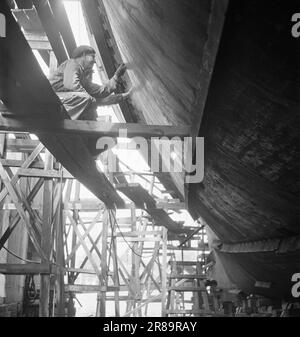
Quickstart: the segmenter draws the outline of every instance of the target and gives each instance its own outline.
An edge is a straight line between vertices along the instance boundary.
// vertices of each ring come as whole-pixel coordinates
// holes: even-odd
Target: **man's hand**
[[[127,68],[125,63],[122,63],[118,68],[115,73],[115,78],[116,76],[117,80],[121,78],[119,77],[122,77],[124,74]]]
[[[132,94],[134,91],[132,87],[128,90],[128,91],[122,94],[123,100],[125,100],[129,98]]]

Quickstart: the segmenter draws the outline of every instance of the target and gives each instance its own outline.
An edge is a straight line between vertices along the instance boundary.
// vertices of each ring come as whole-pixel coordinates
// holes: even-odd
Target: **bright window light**
[[[89,45],[89,41],[85,23],[84,19],[81,5],[80,1],[64,1],[64,4],[67,14],[77,45]]]
[[[42,70],[46,77],[50,76],[49,75],[49,68],[46,64],[41,56],[37,50],[33,50],[33,52]]]

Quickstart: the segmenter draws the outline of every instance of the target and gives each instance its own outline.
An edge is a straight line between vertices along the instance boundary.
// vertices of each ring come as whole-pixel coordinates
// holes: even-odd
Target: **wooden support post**
[[[142,235],[137,238],[142,241],[138,242],[137,243],[137,249],[135,254],[136,260],[136,272],[137,294],[138,298],[136,302],[137,302],[138,306],[140,306],[142,302],[142,290],[140,274],[140,266],[141,264],[145,266],[143,260],[142,261],[143,253],[143,248],[144,248],[147,225],[147,223],[145,222],[140,221],[141,228],[138,228],[138,234]],[[142,311],[140,308],[138,312],[139,317],[142,317]]]
[[[111,252],[113,263],[113,276],[114,286],[119,287],[120,285],[118,270],[117,249],[116,234],[115,236],[116,226],[116,211],[114,210],[110,210],[110,219],[112,226],[111,225],[112,230],[111,237],[111,242],[112,248]],[[119,300],[120,298],[118,290],[117,292],[116,290],[114,298],[115,302],[115,317],[120,317],[120,305]]]
[[[57,307],[57,317],[65,317],[65,292],[64,277],[64,273],[63,269],[65,266],[64,252],[63,241],[63,211],[62,207],[63,201],[62,202],[63,185],[63,181],[58,181],[59,187],[57,192],[59,195],[59,201],[58,208],[56,214],[55,220],[56,238],[55,240],[56,244],[56,260],[60,267],[58,273],[56,280],[56,293],[57,301],[56,299]]]
[[[138,287],[139,279],[139,269],[137,265],[137,256],[136,256],[138,244],[139,243],[135,242],[132,247],[132,268],[131,272],[132,278],[132,286],[134,290],[134,298],[132,299],[130,307],[132,307],[132,309],[135,309],[136,305],[136,297],[138,296],[139,292],[139,285]],[[137,228],[136,223],[136,211],[135,206],[136,205],[132,204],[131,209],[131,228],[133,232],[136,232]]]
[[[41,244],[42,248],[44,252],[45,256],[42,260],[43,263],[49,263],[51,254],[51,237],[53,206],[52,202],[53,194],[53,181],[45,180],[44,184],[43,201],[43,222]],[[50,287],[50,275],[41,275],[40,282],[40,298],[39,317],[49,317],[49,309]],[[46,150],[45,169],[52,169],[53,165],[53,158],[51,154]]]
[[[79,201],[80,188],[80,184],[81,183],[77,182],[75,184],[75,197],[74,202]],[[76,246],[77,238],[76,233],[74,227],[72,227],[72,240],[71,249]],[[71,268],[75,268],[76,258],[76,251],[71,260]],[[73,276],[74,278],[74,273],[71,273],[70,276],[71,279],[69,283],[72,284],[74,283]],[[79,213],[76,213],[74,210],[73,217],[75,217]],[[69,197],[70,199],[70,194]],[[71,191],[70,192],[71,194]]]
[[[103,214],[102,240],[102,247],[101,256],[102,254],[101,263],[101,275],[100,282],[101,288],[99,293],[98,294],[98,302],[96,316],[99,317],[105,317],[106,315],[106,302],[107,280],[107,274],[108,270],[107,261],[107,249],[108,229],[109,225],[110,227],[109,218],[109,210],[105,210]]]
[[[5,144],[6,138],[6,134],[2,133],[0,133],[0,157],[3,158],[4,154]]]
[[[5,233],[9,225],[10,210],[1,210],[0,213],[0,235],[1,237],[3,233]],[[5,286],[6,284],[6,278],[4,275],[0,274],[0,304],[2,304],[2,300],[3,298],[3,301],[6,296]],[[3,249],[0,248],[0,263],[7,263],[7,251]],[[7,244],[3,247],[7,248]],[[7,199],[10,197],[6,197]]]
[[[166,306],[167,286],[167,230],[164,226],[163,228],[162,243],[163,247],[162,258],[162,271],[161,284],[162,304],[162,317],[165,317],[166,315]]]
[[[203,309],[207,312],[211,311],[210,310],[208,298],[207,292],[204,283],[204,281],[200,279],[196,279],[196,284],[199,289],[201,288],[200,292],[198,292],[199,296],[201,295],[200,303],[204,304],[203,305]],[[202,273],[202,268],[200,263],[198,261],[196,264],[196,273],[197,275],[201,275]]]
[[[72,226],[69,226],[68,231],[67,233],[66,230],[66,223],[67,215],[65,209],[63,212],[63,220],[65,235],[65,247],[66,257],[68,257],[69,256],[68,251],[69,251],[68,244],[68,239],[70,232],[74,233],[72,229]],[[73,181],[71,180],[70,179],[67,183],[66,191],[65,194],[63,202],[64,202],[64,205],[70,201],[70,197],[72,189]],[[68,284],[72,284],[72,277],[75,276],[71,273],[68,273]],[[75,241],[76,239],[76,235],[72,235],[72,240],[71,247],[73,247],[73,237],[75,236]],[[66,267],[68,267],[70,266],[68,261],[65,262]]]
[[[151,292],[151,281],[149,277],[146,283],[147,285],[147,289],[146,294],[148,299],[150,298]],[[147,317],[148,313],[148,304],[146,304],[145,307],[144,316]]]

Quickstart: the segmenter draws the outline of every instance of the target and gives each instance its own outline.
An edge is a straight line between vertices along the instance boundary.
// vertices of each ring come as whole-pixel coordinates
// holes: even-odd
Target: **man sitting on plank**
[[[117,104],[123,101],[129,97],[131,91],[121,94],[115,94],[117,83],[124,74],[127,66],[123,63],[117,70],[114,76],[105,84],[101,86],[92,82],[93,67],[95,63],[95,50],[89,46],[79,46],[74,51],[71,58],[60,65],[53,75],[50,76],[49,80],[54,90],[62,102],[70,117],[75,120],[97,120],[97,114],[96,110],[98,106]]]

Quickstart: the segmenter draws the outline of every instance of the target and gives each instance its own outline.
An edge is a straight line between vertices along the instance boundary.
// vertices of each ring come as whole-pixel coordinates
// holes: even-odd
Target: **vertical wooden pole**
[[[0,213],[0,238],[7,229],[9,225],[10,211],[11,210],[1,210]],[[6,282],[6,276],[2,274],[0,274],[0,304],[2,304],[3,303],[6,296],[6,290],[5,292]],[[7,251],[1,248],[0,253],[0,263],[7,263]],[[8,195],[5,199],[5,203],[10,201]],[[3,246],[7,248],[7,243]]]
[[[138,292],[138,287],[137,280],[138,274],[137,265],[137,261],[136,257],[135,252],[137,252],[138,243],[136,242],[135,242],[132,247],[132,273],[131,271],[132,277],[132,286],[134,290],[134,295],[135,297]],[[137,231],[136,220],[136,211],[135,206],[132,202],[131,207],[131,228],[133,232],[136,232]],[[129,309],[134,309],[136,306],[136,301],[134,297],[131,303],[131,308]]]
[[[146,280],[148,281],[144,281],[147,283],[147,292],[146,292],[148,299],[151,295],[151,279],[150,277]],[[144,316],[147,317],[148,311],[148,304],[149,306],[148,302],[145,306]]]
[[[161,291],[162,295],[162,317],[166,317],[166,308],[167,288],[167,230],[164,226],[163,228],[162,241],[163,246],[162,259],[162,266],[161,283],[162,287]]]
[[[1,210],[0,213],[0,237],[4,234],[9,225],[9,215],[10,211],[8,210]],[[0,274],[0,305],[3,302],[6,295],[5,292],[5,284],[6,280],[5,275]],[[0,157],[4,159],[4,152],[6,136],[4,133],[0,133]],[[6,263],[7,261],[7,252],[3,249],[1,250],[0,251],[0,263]],[[0,189],[1,191],[3,185],[1,179],[0,182]]]
[[[51,235],[52,219],[52,215],[53,181],[51,180],[45,180],[44,184],[43,199],[43,222],[42,231],[41,246],[45,256],[42,260],[42,262],[46,263],[50,262],[51,248]],[[40,280],[40,298],[39,317],[49,317],[49,308],[50,286],[50,275],[41,275]],[[45,170],[53,169],[53,158],[51,154],[46,150],[45,159]]]
[[[59,195],[59,203],[57,207],[56,217],[55,221],[56,229],[56,240],[55,238],[56,246],[56,260],[58,264],[60,269],[58,272],[56,281],[57,315],[59,317],[65,317],[65,292],[64,277],[64,273],[63,269],[65,266],[64,252],[63,239],[63,227],[64,225],[63,220],[62,197],[63,187],[63,183],[61,179],[58,183],[59,187],[57,192]]]
[[[116,212],[115,210],[111,210],[110,212],[112,224],[111,242],[112,246],[112,250],[111,255],[112,253],[113,266],[114,274],[113,272],[114,286],[119,287],[120,285],[119,277],[118,273],[119,271],[117,257],[117,245],[115,233],[116,229]],[[115,317],[119,317],[120,315],[119,291],[117,290],[114,297],[115,303]]]
[[[141,238],[142,242],[141,240],[139,243],[137,241],[137,246],[135,258],[136,258],[136,276],[137,294],[138,298],[137,303],[139,307],[141,306],[142,302],[142,291],[140,275],[140,266],[142,261],[142,257],[144,248],[144,244],[143,237],[146,237],[144,236],[142,237]],[[142,232],[146,231],[147,227],[147,223],[146,222],[144,223],[141,221],[142,226],[141,229]],[[142,309],[140,308],[137,312],[139,317],[142,317]]]
[[[206,312],[210,311],[209,303],[208,298],[208,296],[205,288],[204,281],[200,279],[196,281],[197,287],[200,287],[204,289],[197,293],[202,296],[202,301],[199,301],[203,303],[204,309]],[[199,261],[196,264],[196,275],[200,275],[202,274],[201,269],[201,265]]]
[[[80,183],[77,181],[76,180],[75,187],[75,196],[74,201],[77,202],[79,201],[80,189]],[[77,237],[74,228],[72,230],[72,244],[71,242],[72,247],[71,250],[76,246],[77,242]],[[75,253],[72,257],[71,262],[71,268],[75,268],[76,260],[76,251]],[[73,216],[75,221],[77,222],[78,212],[77,210],[74,210]],[[71,273],[71,284],[75,283],[74,282],[74,273]]]
[[[98,317],[105,317],[106,315],[106,301],[107,279],[107,239],[108,235],[109,217],[109,210],[106,209],[103,214],[103,222],[102,237],[101,266],[100,293],[99,291],[98,298],[97,312],[96,315]]]

